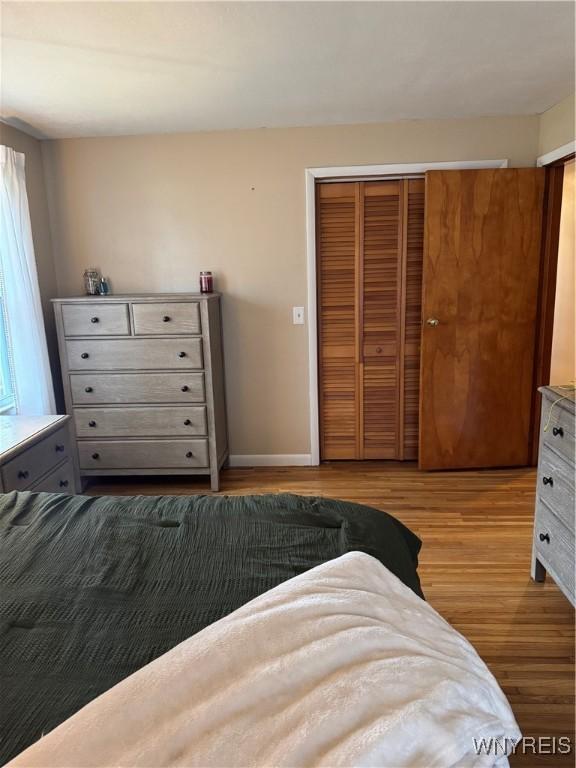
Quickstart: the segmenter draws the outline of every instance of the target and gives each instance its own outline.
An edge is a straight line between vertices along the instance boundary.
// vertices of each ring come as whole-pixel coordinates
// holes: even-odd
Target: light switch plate
[[[304,325],[304,307],[293,307],[293,325]]]

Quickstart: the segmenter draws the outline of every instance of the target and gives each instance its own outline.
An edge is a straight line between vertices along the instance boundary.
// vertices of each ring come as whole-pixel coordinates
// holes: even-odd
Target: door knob
[[[438,319],[434,318],[428,318],[426,321],[427,325],[435,327],[436,326],[438,326],[440,321]]]

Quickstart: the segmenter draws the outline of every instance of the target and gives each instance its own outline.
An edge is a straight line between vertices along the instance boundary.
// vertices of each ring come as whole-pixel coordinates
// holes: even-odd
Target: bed
[[[282,495],[231,497],[78,497],[13,492],[0,497],[1,760],[11,768],[245,768],[332,766],[388,768],[503,767],[521,736],[506,698],[473,647],[424,600],[416,570],[420,540],[392,516],[370,508],[335,500]]]
[[[314,568],[352,552],[361,552],[377,561],[421,602],[422,594],[416,568],[420,540],[391,515],[367,507],[334,500],[283,495],[228,497],[87,497],[23,492],[0,495],[0,687],[3,701],[0,710],[0,763],[4,764],[96,698],[170,650],[262,594]]]

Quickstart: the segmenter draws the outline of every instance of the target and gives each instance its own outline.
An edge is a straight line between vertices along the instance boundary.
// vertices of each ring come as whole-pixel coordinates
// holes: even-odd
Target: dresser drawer
[[[541,430],[541,444],[550,448],[561,455],[573,466],[575,462],[575,450],[576,440],[574,432],[574,417],[565,410],[560,403],[553,405],[554,401],[545,398],[543,402]],[[543,428],[547,426],[546,430]]]
[[[183,372],[182,373],[106,374],[91,373],[87,374],[70,374],[70,380],[73,405],[144,403],[171,403],[180,404],[204,402],[205,396],[204,373]]]
[[[62,304],[62,311],[65,336],[120,335],[128,335],[130,332],[128,304],[112,304],[96,301],[92,304]]]
[[[574,564],[575,554],[575,540],[574,531],[570,531],[548,508],[542,501],[538,500],[537,504],[534,534],[534,544],[537,555],[545,567],[550,569],[557,580],[574,598],[575,584]]]
[[[565,459],[555,453],[544,445],[542,445],[539,461],[537,479],[537,495],[563,522],[569,529],[574,530],[575,511],[574,506],[574,470]]]
[[[195,302],[168,302],[166,303],[133,303],[132,308],[134,323],[134,335],[144,335],[199,334],[201,330],[199,304]]]
[[[80,441],[78,444],[81,468],[87,470],[122,469],[178,469],[203,468],[208,466],[208,443],[206,439],[197,439],[193,440],[140,440]]]
[[[175,407],[83,408],[74,408],[74,417],[77,437],[125,437],[190,436],[207,434],[206,406],[179,406]]]
[[[75,494],[74,474],[71,460],[67,461],[28,490],[38,492],[56,493]]]
[[[22,490],[32,485],[53,467],[70,455],[69,434],[67,425],[58,430],[23,452],[5,464],[2,468],[4,487],[8,490]]]
[[[199,369],[203,367],[202,342],[201,338],[166,339],[130,339],[89,340],[67,340],[66,345],[69,370],[110,370]]]

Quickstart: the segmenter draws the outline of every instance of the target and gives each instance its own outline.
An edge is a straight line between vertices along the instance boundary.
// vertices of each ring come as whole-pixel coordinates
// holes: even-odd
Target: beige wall
[[[63,399],[60,381],[57,346],[53,312],[50,299],[58,294],[52,248],[42,156],[41,142],[34,138],[12,127],[0,122],[0,143],[9,147],[25,155],[25,165],[26,183],[39,284],[43,307],[48,348],[55,386],[58,410],[63,410]]]
[[[576,138],[575,125],[575,97],[573,93],[572,95],[568,97],[545,112],[540,117],[539,144],[538,155],[543,155],[568,143]]]
[[[291,325],[291,306],[306,304],[305,197],[304,172],[305,167],[380,163],[508,158],[513,166],[533,166],[538,150],[539,117],[443,121],[409,121],[401,123],[320,128],[263,130],[52,141],[44,144],[59,294],[65,296],[80,292],[83,268],[94,264],[110,277],[115,291],[195,291],[200,269],[213,269],[218,289],[224,292],[224,330],[231,447],[232,454],[297,454],[309,452],[307,327]]]
[[[550,384],[565,384],[573,382],[576,378],[575,349],[576,340],[575,331],[575,283],[576,279],[575,260],[576,243],[575,238],[575,207],[576,165],[573,161],[566,165],[564,173],[557,276]]]

